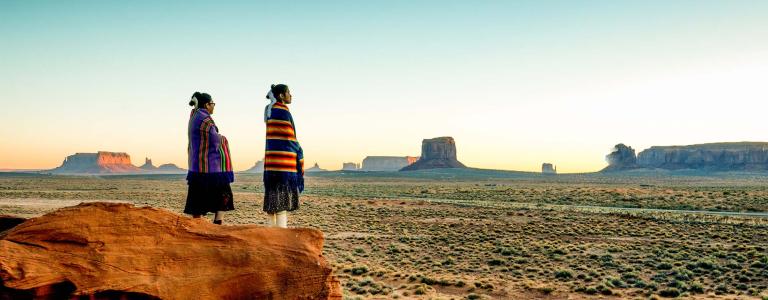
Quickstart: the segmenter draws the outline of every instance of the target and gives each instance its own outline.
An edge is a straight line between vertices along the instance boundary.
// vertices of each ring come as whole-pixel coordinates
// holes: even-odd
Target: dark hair
[[[273,94],[276,99],[281,100],[279,97],[280,94],[286,94],[288,91],[288,86],[284,84],[280,84],[274,85],[275,84],[271,85],[271,90]],[[266,98],[269,99],[268,94]]]
[[[192,96],[192,97],[197,99],[197,106],[194,108],[200,108],[205,106],[205,104],[212,102],[212,98],[209,94],[205,93],[195,92]],[[189,105],[191,106],[195,106],[195,102],[191,100],[190,99]]]

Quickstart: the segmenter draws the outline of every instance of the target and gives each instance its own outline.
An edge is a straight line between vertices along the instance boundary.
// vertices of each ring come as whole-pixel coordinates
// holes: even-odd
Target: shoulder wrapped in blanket
[[[187,177],[188,183],[198,183],[206,185],[211,184],[218,185],[226,183],[230,183],[234,181],[231,158],[228,142],[225,136],[219,134],[218,129],[210,115],[205,109],[194,109],[191,113],[189,121],[188,131],[189,139],[188,151],[189,159],[189,171]]]
[[[264,174],[264,180],[266,188],[275,187],[282,185],[288,185],[289,188],[303,191],[304,187],[304,170],[303,151],[296,137],[296,131],[294,122],[291,114],[287,106],[278,102],[273,105],[270,116],[266,122],[266,136]]]

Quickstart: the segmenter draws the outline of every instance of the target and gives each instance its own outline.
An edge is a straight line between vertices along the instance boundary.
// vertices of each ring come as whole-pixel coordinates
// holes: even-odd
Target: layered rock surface
[[[440,137],[436,138],[422,140],[422,151],[420,159],[414,163],[401,169],[401,171],[405,171],[425,169],[446,168],[465,168],[467,167],[457,160],[456,143],[452,137]]]
[[[735,143],[717,143],[680,146],[654,146],[639,153],[637,159],[638,166],[645,168],[656,168],[673,170],[682,169],[694,169],[720,171],[751,171],[768,170],[768,143],[758,142],[737,142]]]
[[[362,166],[360,170],[365,171],[397,171],[403,168],[416,162],[420,157],[402,156],[368,156],[362,161]]]
[[[128,204],[108,203],[90,203],[61,209],[41,217],[30,219],[0,234],[0,299],[19,299],[32,298],[65,299],[80,297],[124,299],[342,299],[340,285],[322,254],[323,236],[319,230],[300,228],[287,229],[262,227],[254,225],[236,226],[221,226],[212,224],[204,219],[193,219],[155,208],[138,208]]]

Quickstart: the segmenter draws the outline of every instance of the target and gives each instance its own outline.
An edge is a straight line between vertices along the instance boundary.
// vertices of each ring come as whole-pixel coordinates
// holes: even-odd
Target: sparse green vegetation
[[[763,218],[709,215],[669,212],[629,212],[573,205],[749,211],[768,211],[768,184],[751,178],[606,179],[588,176],[524,177],[508,179],[443,179],[366,174],[355,177],[326,175],[307,178],[307,193],[302,195],[302,209],[290,215],[289,225],[319,228],[325,235],[324,253],[332,264],[348,299],[434,298],[475,299],[520,299],[570,293],[589,298],[606,297],[649,299],[699,296],[726,297],[740,295],[765,299],[768,291],[768,220]],[[0,214],[14,214],[29,217],[83,201],[100,200],[123,201],[163,208],[178,212],[182,210],[187,189],[182,176],[159,176],[66,177],[50,176],[28,177],[0,176]],[[264,224],[266,218],[261,211],[261,177],[239,174],[234,186],[236,210],[225,216],[225,224]]]

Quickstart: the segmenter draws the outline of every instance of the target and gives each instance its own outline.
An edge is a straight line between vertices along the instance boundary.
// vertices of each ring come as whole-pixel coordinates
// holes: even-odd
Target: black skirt
[[[272,187],[267,186],[265,189],[263,211],[272,214],[282,211],[293,211],[299,209],[299,192],[298,188],[293,188],[289,185],[279,184]]]
[[[204,215],[209,212],[224,211],[229,211],[234,210],[233,195],[230,184],[209,185],[193,182],[189,182],[189,186],[184,213],[194,215]]]

